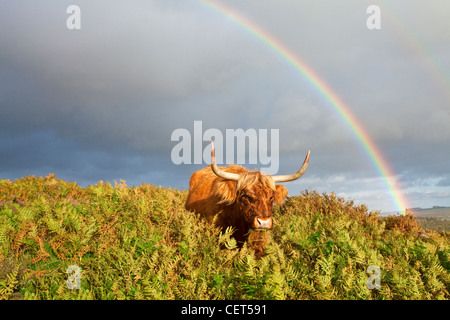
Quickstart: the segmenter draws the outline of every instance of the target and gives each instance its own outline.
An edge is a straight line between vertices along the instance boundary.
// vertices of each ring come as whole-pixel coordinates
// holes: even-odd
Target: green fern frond
[[[16,266],[10,273],[6,275],[5,279],[2,281],[0,281],[0,300],[3,300],[8,299],[11,294],[14,293],[15,289],[16,289],[19,282],[18,275],[19,266]]]

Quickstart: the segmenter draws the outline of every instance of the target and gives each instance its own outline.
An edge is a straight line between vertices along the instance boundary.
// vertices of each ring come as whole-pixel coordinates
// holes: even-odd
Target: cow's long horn
[[[219,169],[216,163],[215,155],[215,151],[213,142],[211,139],[211,167],[213,172],[218,176],[224,179],[236,181],[238,181],[240,177],[240,175],[235,173],[227,172],[223,171]]]
[[[280,175],[272,176],[274,182],[286,182],[295,180],[299,178],[303,175],[307,168],[310,154],[310,153],[309,149],[308,151],[303,164],[299,171],[293,174],[289,175]]]

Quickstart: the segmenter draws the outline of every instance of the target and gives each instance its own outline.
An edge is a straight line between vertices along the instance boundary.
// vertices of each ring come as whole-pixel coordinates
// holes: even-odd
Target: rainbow
[[[370,137],[358,120],[353,114],[350,109],[341,99],[336,92],[333,91],[326,82],[321,79],[314,70],[282,43],[260,27],[242,15],[221,3],[209,0],[196,0],[200,3],[237,24],[258,39],[268,47],[274,51],[299,72],[303,77],[307,79],[320,94],[325,98],[351,130],[358,140],[371,160],[378,173],[381,175],[397,211],[402,214],[408,206],[406,199],[399,188],[396,176],[386,160],[374,142]]]

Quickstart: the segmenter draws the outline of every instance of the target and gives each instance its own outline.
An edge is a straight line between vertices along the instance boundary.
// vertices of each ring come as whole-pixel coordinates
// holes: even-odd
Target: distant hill
[[[450,207],[433,206],[432,208],[423,209],[421,208],[416,208],[410,209],[410,211],[416,219],[419,224],[424,228],[439,231],[443,230],[446,231],[450,231]]]
[[[434,206],[431,208],[411,208],[407,210],[414,216],[421,227],[427,229],[439,231],[450,231],[450,207]],[[379,214],[380,217],[385,218],[392,215],[397,215],[397,213],[391,212],[383,212]]]
[[[413,216],[417,217],[436,218],[445,219],[449,219],[450,221],[450,207],[434,206],[431,208],[419,208],[421,207],[413,208],[409,208],[408,210]],[[395,212],[382,212],[378,215],[382,217],[398,214]]]
[[[414,208],[408,210],[416,217],[436,218],[445,219],[449,219],[450,221],[450,207],[446,207],[434,206],[432,208],[428,208],[424,209],[420,208]]]

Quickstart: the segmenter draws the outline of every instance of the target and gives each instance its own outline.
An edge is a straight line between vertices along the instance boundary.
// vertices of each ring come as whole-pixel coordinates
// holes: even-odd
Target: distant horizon
[[[0,180],[8,180],[12,182],[28,177],[44,178],[50,175],[54,174],[56,178],[61,180],[70,182],[71,183],[75,183],[82,188],[86,188],[90,186],[95,186],[98,182],[103,181],[103,183],[110,183],[114,188],[115,182],[118,184],[122,183],[121,180],[125,182],[128,187],[138,187],[143,184],[155,185],[156,187],[176,189],[182,191],[188,191],[188,187],[186,188],[182,188],[171,186],[165,186],[145,181],[137,184],[135,183],[130,183],[125,179],[120,179],[106,180],[100,179],[94,182],[85,182],[81,183],[74,179],[65,179],[59,176],[53,172],[49,172],[48,174],[33,175],[33,174],[23,176],[15,178],[6,178],[0,177]],[[406,208],[406,210],[411,210],[418,209],[422,210],[439,209],[450,209],[450,206],[444,206],[436,204],[429,207],[416,207]],[[382,210],[368,206],[369,211],[380,211],[380,214],[394,214],[399,212],[395,210]],[[318,191],[314,189],[307,188],[302,190],[298,193],[294,194],[289,193],[288,197],[299,195],[301,191],[309,190],[313,190]],[[357,199],[348,198],[342,197],[347,201],[354,201],[358,204],[368,204],[363,203],[359,203]],[[320,194],[325,193],[329,194],[334,191],[324,192],[319,192]]]

